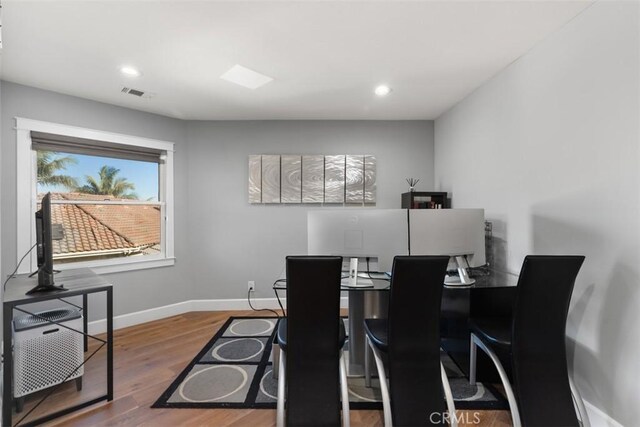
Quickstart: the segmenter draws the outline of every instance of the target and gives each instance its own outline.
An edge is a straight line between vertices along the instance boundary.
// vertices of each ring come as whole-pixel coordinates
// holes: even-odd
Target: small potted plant
[[[416,184],[420,181],[419,179],[411,178],[407,178],[406,180],[409,185],[409,191],[414,193]]]

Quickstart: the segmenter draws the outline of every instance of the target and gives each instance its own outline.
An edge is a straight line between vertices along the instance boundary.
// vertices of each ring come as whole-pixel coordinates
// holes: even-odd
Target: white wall
[[[438,119],[435,124],[435,181],[438,189],[451,192],[454,207],[484,207],[488,218],[496,223],[494,234],[499,242],[498,267],[517,273],[525,254],[585,254],[587,259],[577,279],[568,322],[569,356],[579,388],[587,400],[623,425],[637,425],[640,419],[640,256],[639,94],[639,8],[637,2],[599,1]]]
[[[283,272],[285,255],[305,254],[307,249],[306,214],[308,209],[319,209],[321,205],[251,205],[247,202],[248,158],[249,154],[372,154],[377,156],[377,208],[400,208],[401,193],[409,189],[404,178],[411,177],[421,178],[418,189],[429,190],[433,188],[433,121],[236,121],[232,122],[190,122],[188,126],[189,156],[189,208],[191,225],[190,244],[192,249],[196,289],[195,299],[210,298],[246,298],[248,280],[256,280],[256,297],[273,297],[271,285]]]

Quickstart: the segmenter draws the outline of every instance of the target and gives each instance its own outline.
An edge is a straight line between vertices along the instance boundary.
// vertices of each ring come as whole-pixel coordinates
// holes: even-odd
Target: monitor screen
[[[52,232],[51,209],[51,194],[47,193],[42,199],[41,204],[41,209],[35,214],[36,224],[37,258],[38,267],[41,274],[39,275],[40,279],[44,283],[50,280],[53,282],[53,255]]]
[[[410,255],[445,255],[456,256],[465,255],[470,267],[478,267],[485,264],[485,243],[484,220],[484,209],[411,209],[409,213],[410,233]]]
[[[51,206],[51,194],[49,192],[42,198],[40,210],[36,212],[35,216],[36,230],[37,256],[38,270],[37,269],[38,281],[38,285],[27,292],[27,295],[43,292],[64,291],[63,287],[54,285],[53,252],[53,234]]]
[[[369,267],[372,271],[391,271],[394,255],[408,255],[407,211],[402,209],[366,209],[347,208],[339,210],[317,210],[309,211],[307,216],[308,250],[308,255],[336,255],[343,256],[347,263],[352,256],[360,259],[361,270],[365,267],[363,263],[369,257],[371,263]]]

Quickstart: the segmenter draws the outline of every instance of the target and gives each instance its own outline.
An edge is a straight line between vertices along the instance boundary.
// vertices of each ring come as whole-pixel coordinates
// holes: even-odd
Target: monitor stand
[[[61,286],[50,285],[42,286],[38,285],[32,289],[27,292],[26,291],[26,295],[30,295],[38,293],[57,292],[65,291],[69,290]]]
[[[458,271],[459,277],[453,277],[445,276],[444,284],[448,286],[469,286],[475,284],[475,279],[469,277],[468,270],[469,266],[465,256],[455,256],[454,258],[456,262]]]
[[[62,285],[58,286],[54,285],[53,272],[49,272],[41,268],[35,273],[38,273],[38,285],[27,292],[26,291],[26,295],[31,295],[39,293],[55,292],[68,291]]]

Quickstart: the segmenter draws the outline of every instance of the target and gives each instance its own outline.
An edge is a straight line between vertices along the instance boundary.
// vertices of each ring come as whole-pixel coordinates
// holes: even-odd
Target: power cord
[[[370,257],[366,257],[366,261],[367,269],[366,273],[367,273],[369,279],[374,280],[383,280],[389,282],[390,282],[390,278],[378,278],[374,279],[371,275],[370,264]]]
[[[247,299],[248,303],[252,310],[257,312],[264,311],[268,311],[276,315],[276,317],[280,318],[280,315],[274,310],[266,308],[260,309],[258,309],[254,308],[251,302],[251,291],[249,290],[247,295]]]
[[[25,253],[18,263],[15,269],[7,278],[3,284],[3,294],[6,290],[6,285],[10,279],[11,279],[16,276],[15,275],[24,259],[26,258],[37,245],[37,243],[36,243]]]
[[[278,283],[286,282],[286,279],[279,279],[275,281],[272,286],[274,290],[275,296],[276,294],[277,301],[282,311],[284,317],[285,316],[286,318],[286,313],[278,293],[278,289],[275,288],[275,285]]]

